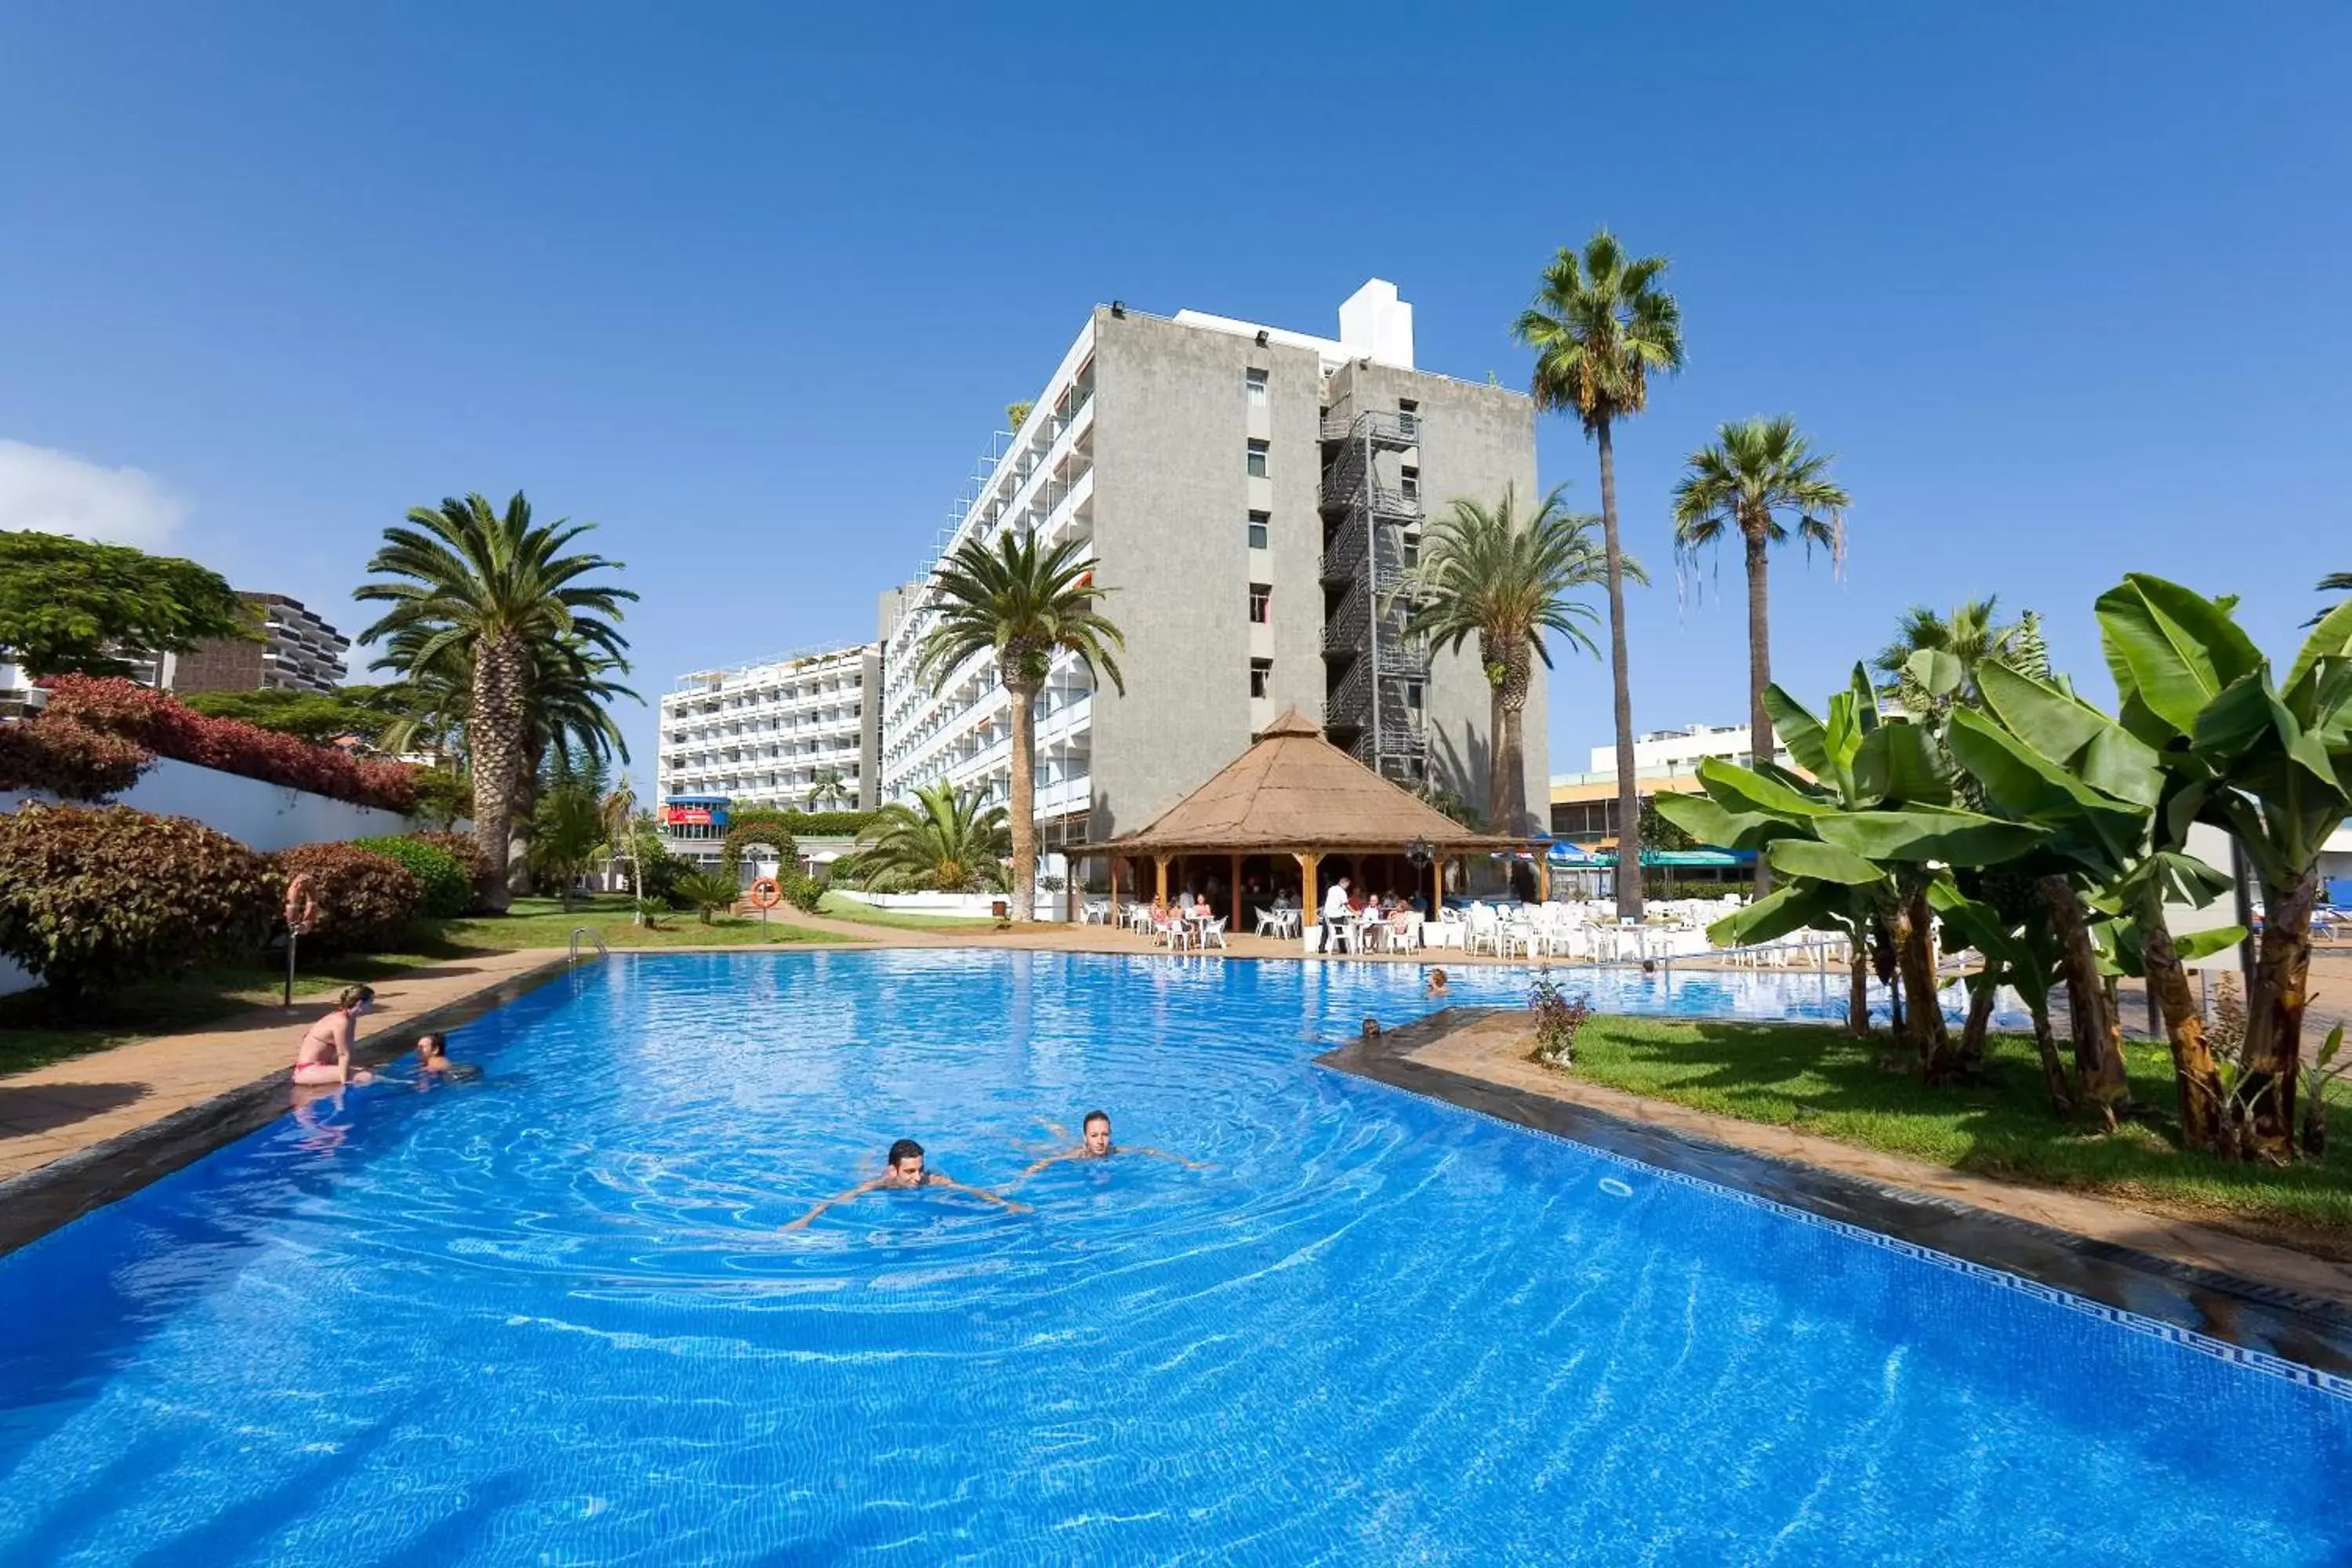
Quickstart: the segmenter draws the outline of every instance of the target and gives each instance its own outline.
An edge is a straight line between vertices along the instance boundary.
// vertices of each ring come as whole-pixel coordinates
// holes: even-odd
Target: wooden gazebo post
[[[1433,921],[1439,919],[1444,906],[1444,874],[1446,858],[1443,851],[1434,851],[1432,857],[1433,890],[1428,918]]]
[[[1165,909],[1168,899],[1168,883],[1171,857],[1164,855],[1155,856],[1156,875],[1155,883],[1155,908]]]
[[[1230,929],[1237,933],[1244,928],[1244,920],[1242,884],[1244,856],[1238,850],[1231,854],[1231,871],[1230,889],[1233,910]]]
[[[1318,868],[1320,857],[1319,852],[1301,851],[1294,854],[1302,869],[1302,921],[1304,928],[1311,928],[1319,924],[1320,903],[1318,889]]]

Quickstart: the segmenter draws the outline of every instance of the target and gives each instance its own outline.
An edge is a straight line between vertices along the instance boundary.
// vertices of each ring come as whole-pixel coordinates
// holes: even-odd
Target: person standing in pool
[[[1209,1169],[1207,1165],[1149,1147],[1116,1145],[1112,1140],[1111,1121],[1106,1111],[1097,1110],[1087,1112],[1082,1122],[1082,1139],[1076,1146],[1039,1161],[1020,1173],[1024,1179],[1060,1162],[1074,1160],[1103,1160],[1120,1154],[1139,1154],[1168,1161],[1193,1169]],[[1067,1136],[1060,1128],[1048,1124],[1057,1134]]]
[[[422,1088],[441,1080],[467,1081],[480,1078],[480,1068],[470,1064],[452,1062],[446,1054],[446,1034],[429,1033],[419,1037],[416,1047],[418,1068],[417,1084]]]
[[[1005,1207],[1010,1212],[1027,1212],[1027,1206],[991,1191],[958,1182],[943,1173],[927,1169],[924,1149],[913,1140],[901,1138],[889,1146],[885,1173],[813,1206],[806,1214],[781,1227],[785,1230],[801,1230],[829,1207],[877,1190],[938,1186],[966,1193]]]

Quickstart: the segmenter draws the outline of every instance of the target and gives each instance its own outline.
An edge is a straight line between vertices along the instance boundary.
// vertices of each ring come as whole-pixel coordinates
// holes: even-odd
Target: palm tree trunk
[[[1508,797],[1506,778],[1506,715],[1504,682],[1491,637],[1482,632],[1477,642],[1481,668],[1489,684],[1490,713],[1485,819],[1486,832],[1506,834],[1512,829],[1506,826]]]
[[[508,883],[514,798],[521,770],[524,735],[524,676],[529,656],[520,637],[507,637],[490,639],[477,647],[467,737],[474,774],[474,836],[488,867],[479,893],[484,910],[503,913],[511,901]]]
[[[1499,777],[1500,813],[1492,818],[1495,832],[1516,836],[1527,830],[1527,786],[1523,731],[1523,710],[1530,689],[1531,661],[1523,640],[1503,656],[1504,679],[1496,691],[1499,744],[1493,772]]]
[[[1013,920],[1017,922],[1033,922],[1035,899],[1034,830],[1034,687],[1006,679],[1012,720],[1011,797],[1010,829],[1013,866]]]
[[[1622,568],[1611,423],[1604,418],[1593,428],[1599,454],[1610,621],[1614,724],[1616,734],[1618,864],[1615,877],[1617,910],[1621,918],[1639,919],[1643,913],[1641,837],[1622,580]]]
[[[2161,889],[2149,879],[2141,894],[2140,921],[2146,981],[2158,1000],[2174,1063],[2183,1139],[2186,1147],[2212,1153],[2220,1151],[2225,1112],[2222,1087],[2217,1067],[2205,1039],[2203,1014],[2191,992],[2164,917]]]
[[[2315,868],[2285,889],[2263,881],[2264,921],[2248,997],[2246,1032],[2238,1099],[2246,1118],[2245,1149],[2250,1157],[2283,1164],[2294,1160],[2296,1102],[2311,943],[2310,921],[2317,893]]]
[[[1760,530],[1744,531],[1748,601],[1749,681],[1752,761],[1769,764],[1774,754],[1772,728],[1764,702],[1764,693],[1770,681],[1769,629],[1767,540]],[[1754,863],[1753,895],[1759,900],[1770,891],[1771,884],[1770,868],[1760,853]]]

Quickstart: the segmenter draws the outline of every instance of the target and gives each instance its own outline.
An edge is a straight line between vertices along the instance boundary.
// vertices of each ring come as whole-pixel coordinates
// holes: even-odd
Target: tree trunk
[[[1013,864],[1013,921],[1024,923],[1034,921],[1035,899],[1034,759],[1034,701],[1038,687],[1012,678],[1013,658],[1003,659],[1012,721],[1010,831]]]
[[[1868,998],[1869,947],[1866,934],[1858,934],[1851,948],[1849,1004],[1847,1026],[1849,1036],[1858,1038],[1866,1037],[1870,1032]]]
[[[2108,1016],[2105,993],[2095,953],[2079,899],[2064,875],[2038,877],[2034,884],[2061,946],[2060,964],[2068,993],[2071,1034],[2075,1059],[2077,1101],[2096,1108],[2107,1129],[2114,1130],[2116,1108],[2126,1095],[2126,1080]]]
[[[1489,683],[1490,716],[1485,817],[1487,832],[1507,833],[1512,830],[1505,825],[1509,819],[1505,756],[1507,719],[1505,710],[1504,681],[1490,637],[1482,632],[1477,642],[1481,667]]]
[[[1500,780],[1502,814],[1495,818],[1495,832],[1516,836],[1527,831],[1527,785],[1523,735],[1523,710],[1530,689],[1531,659],[1524,640],[1507,652],[1501,661],[1505,677],[1495,696],[1501,721],[1499,748],[1496,769]]]
[[[2294,1160],[2296,1103],[2310,953],[2310,921],[2318,889],[2315,868],[2286,889],[2263,881],[2264,920],[2248,1001],[2246,1032],[2237,1102],[2244,1109],[2248,1156],[2283,1164]]]
[[[474,836],[488,865],[480,893],[482,909],[492,913],[504,912],[511,902],[508,884],[514,797],[522,763],[527,652],[520,637],[507,636],[488,639],[477,646],[467,738],[474,775]]]
[[[2219,1153],[2226,1112],[2221,1080],[2205,1037],[2203,1016],[2164,920],[2160,888],[2150,879],[2141,895],[2140,921],[2147,982],[2159,1005],[2175,1068],[2183,1142],[2189,1149]]]
[[[1932,950],[1932,922],[1923,883],[1906,891],[1894,915],[1896,962],[1907,1004],[1907,1032],[1927,1082],[1939,1083],[1950,1079],[1954,1067],[1952,1047],[1937,989]]]
[[[1745,530],[1750,665],[1749,682],[1752,762],[1770,763],[1775,751],[1771,723],[1764,703],[1764,693],[1770,681],[1768,542],[1761,529]],[[1758,854],[1753,871],[1753,895],[1759,900],[1771,891],[1771,872],[1765,856]]]
[[[1982,1077],[1990,1022],[1999,986],[1998,972],[1989,967],[1979,973],[1970,990],[1969,1006],[1958,1050],[1957,1067],[1958,1075],[1965,1080],[1975,1081]]]
[[[1622,579],[1622,567],[1611,424],[1605,418],[1593,428],[1599,453],[1610,623],[1614,725],[1616,736],[1618,862],[1615,874],[1617,911],[1621,918],[1640,919],[1643,913],[1641,837]]]
[[[2067,1089],[2065,1071],[2055,1044],[2045,995],[2033,1000],[2030,1004],[2033,1025],[2034,1038],[2048,1096],[2054,1114],[2063,1119],[2071,1117],[2074,1107]]]
[[[1893,910],[1889,909],[1873,910],[1869,931],[1872,965],[1877,977],[1889,993],[1891,1028],[1897,1038],[1907,1038],[1903,988],[1900,982],[1893,921]]]

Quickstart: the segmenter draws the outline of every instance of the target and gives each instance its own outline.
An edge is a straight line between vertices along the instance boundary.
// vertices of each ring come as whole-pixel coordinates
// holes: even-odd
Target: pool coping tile
[[[1846,1234],[1853,1237],[2026,1293],[2269,1373],[2352,1399],[2352,1308],[2272,1283],[2188,1264],[1960,1202],[1746,1150],[1415,1060],[1415,1054],[1503,1009],[1454,1007],[1344,1045],[1315,1058],[1317,1065],[1338,1073],[1563,1140],[1605,1158]]]

